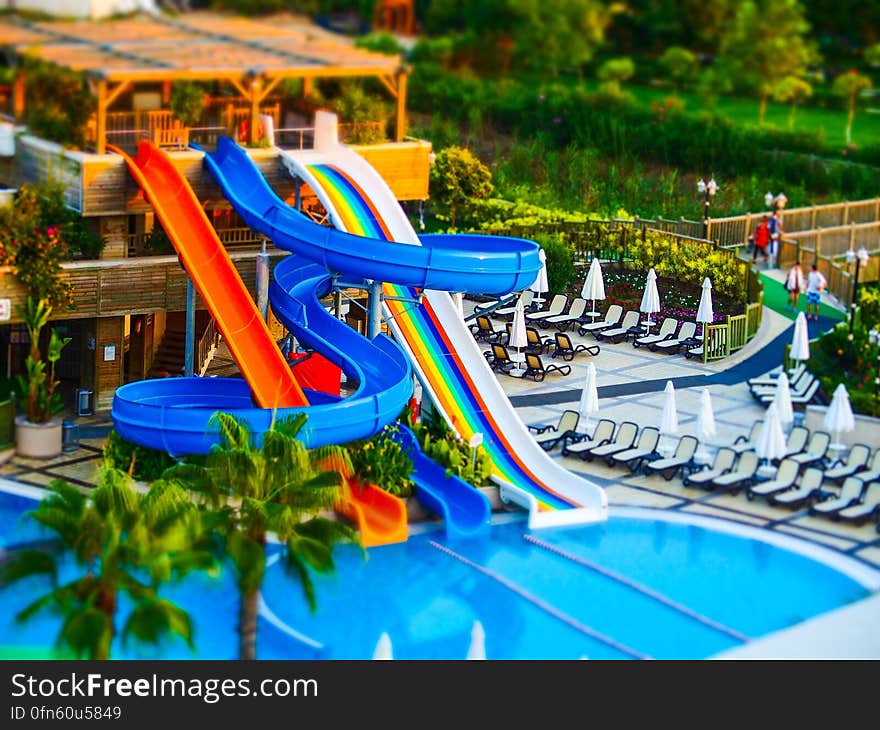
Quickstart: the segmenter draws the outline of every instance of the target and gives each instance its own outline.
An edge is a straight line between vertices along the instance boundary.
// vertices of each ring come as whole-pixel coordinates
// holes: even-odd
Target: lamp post
[[[697,183],[697,191],[704,196],[703,230],[702,235],[703,239],[707,239],[709,227],[709,213],[712,199],[716,193],[719,187],[714,177],[707,182],[701,178]]]
[[[849,328],[850,334],[850,339],[852,339],[854,324],[854,316],[858,301],[858,285],[860,266],[866,266],[869,262],[870,256],[866,248],[862,247],[855,251],[849,249],[846,253],[846,259],[848,265],[855,263],[852,297],[850,307],[850,324]]]

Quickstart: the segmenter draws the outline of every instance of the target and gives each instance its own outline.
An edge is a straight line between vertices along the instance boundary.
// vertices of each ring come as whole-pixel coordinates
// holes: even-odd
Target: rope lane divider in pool
[[[537,546],[620,583],[677,611],[709,627],[743,643],[751,641],[750,637],[736,630],[726,626],[687,607],[650,588],[583,558],[528,534],[524,534],[523,539]]]
[[[649,660],[654,658],[637,651],[593,629],[561,611],[537,596],[527,591],[501,575],[434,541],[428,541],[431,546],[463,563],[473,568],[512,591],[541,610],[568,625],[583,634],[627,655],[637,659]]]

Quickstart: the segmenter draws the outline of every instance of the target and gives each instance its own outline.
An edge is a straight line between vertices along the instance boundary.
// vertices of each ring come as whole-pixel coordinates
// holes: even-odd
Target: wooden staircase
[[[185,313],[172,312],[167,315],[165,332],[161,341],[156,349],[148,377],[163,377],[166,373],[170,376],[183,375],[186,349],[186,330]],[[195,361],[194,366],[195,373],[202,374],[207,367],[216,347],[211,347],[204,353],[200,353],[198,345],[201,341],[205,332],[212,327],[213,322],[207,312],[198,311],[196,318],[196,346],[194,350]],[[200,357],[204,358],[205,362],[199,362]]]

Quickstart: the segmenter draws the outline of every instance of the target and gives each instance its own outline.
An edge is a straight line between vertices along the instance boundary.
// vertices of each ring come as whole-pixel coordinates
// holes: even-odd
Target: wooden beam
[[[25,110],[25,72],[23,68],[19,68],[14,81],[13,90],[13,113],[16,121],[23,122]]]
[[[251,80],[250,109],[250,117],[248,135],[248,144],[256,144],[259,121],[259,115],[260,111],[259,107],[262,96],[262,78],[257,76]]]
[[[96,122],[96,153],[103,155],[106,151],[106,136],[108,85],[106,80],[101,79],[97,83],[97,99]]]
[[[406,134],[406,115],[407,85],[409,70],[403,69],[397,73],[397,100],[395,134],[395,139],[398,143],[403,140]]]
[[[387,76],[379,76],[378,79],[382,85],[386,88],[393,98],[397,99],[398,95],[398,87],[392,81],[391,77]]]
[[[275,77],[268,82],[263,88],[261,93],[259,97],[258,103],[261,103],[276,87],[281,81],[283,77]]]
[[[302,98],[308,98],[312,94],[313,88],[313,84],[314,80],[310,77],[306,77],[302,79],[303,84],[302,91]]]
[[[240,83],[238,79],[230,78],[226,80],[239,92],[239,93],[243,99],[247,100],[250,98],[250,94],[248,90]]]
[[[126,81],[119,84],[111,90],[108,87],[108,91],[106,101],[106,108],[109,108],[112,104],[119,96],[122,93],[131,86],[131,82]]]

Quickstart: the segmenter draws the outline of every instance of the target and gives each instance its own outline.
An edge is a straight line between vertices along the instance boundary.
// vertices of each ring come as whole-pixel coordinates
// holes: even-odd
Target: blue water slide
[[[206,153],[204,163],[218,182],[224,194],[249,227],[270,238],[277,247],[294,251],[332,271],[403,285],[449,291],[468,291],[492,294],[502,294],[527,287],[533,283],[541,266],[538,246],[535,242],[517,238],[475,235],[427,235],[420,237],[421,247],[353,235],[327,226],[321,226],[288,205],[274,192],[245,150],[228,137],[220,137],[215,153]]]
[[[413,463],[412,479],[416,487],[416,495],[420,503],[443,519],[447,536],[452,539],[478,537],[488,535],[491,524],[491,508],[488,498],[474,487],[455,475],[448,475],[445,469],[427,456],[422,450],[413,432],[401,423],[389,432],[391,437],[401,445]]]
[[[306,391],[311,406],[273,410],[255,407],[248,383],[238,378],[178,378],[140,381],[124,385],[116,391],[112,411],[115,428],[124,439],[177,456],[195,453],[206,453],[219,439],[217,433],[209,431],[209,419],[216,411],[225,411],[245,420],[258,439],[271,427],[273,416],[278,419],[304,412],[309,416],[299,438],[310,448],[368,438],[398,417],[412,393],[412,371],[406,356],[390,338],[381,334],[370,341],[329,314],[318,299],[331,291],[331,280],[326,270],[292,254],[276,266],[276,280],[271,289],[273,309],[299,341],[313,348],[342,369],[349,380],[359,383],[354,392],[345,399],[313,391]]]

